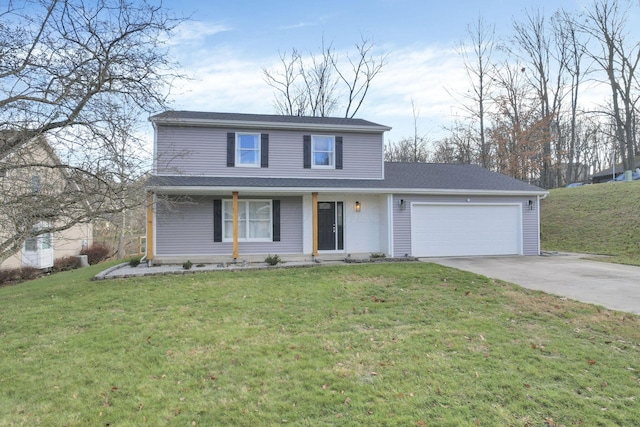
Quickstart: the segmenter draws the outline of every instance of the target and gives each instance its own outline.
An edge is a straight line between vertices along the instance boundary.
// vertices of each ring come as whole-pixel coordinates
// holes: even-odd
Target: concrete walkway
[[[598,305],[615,310],[640,314],[640,267],[585,260],[590,255],[561,253],[549,256],[487,257],[435,258],[423,258],[422,261],[434,263],[467,271],[516,284],[529,289],[538,290],[579,301]]]

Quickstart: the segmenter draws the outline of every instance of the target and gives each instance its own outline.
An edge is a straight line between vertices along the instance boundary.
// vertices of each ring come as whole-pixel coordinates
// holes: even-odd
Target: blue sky
[[[481,16],[489,24],[495,24],[497,39],[510,36],[513,19],[524,20],[524,11],[540,9],[548,17],[561,6],[570,11],[578,10],[586,0],[458,0],[448,1],[416,0],[242,1],[216,1],[165,0],[163,4],[178,15],[191,16],[191,20],[180,27],[171,42],[171,49],[192,79],[180,84],[174,96],[173,108],[177,109],[274,114],[272,89],[263,81],[262,69],[277,67],[279,54],[295,48],[303,52],[318,52],[323,39],[332,44],[338,54],[346,52],[363,36],[374,41],[379,52],[388,54],[387,65],[376,79],[358,117],[393,127],[386,140],[395,141],[413,134],[412,99],[419,110],[418,131],[432,140],[443,135],[442,126],[459,114],[455,95],[465,91],[466,85],[462,63],[456,49],[465,36],[466,28]]]

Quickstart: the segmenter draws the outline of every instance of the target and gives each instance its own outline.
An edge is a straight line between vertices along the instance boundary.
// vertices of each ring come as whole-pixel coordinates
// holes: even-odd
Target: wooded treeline
[[[581,11],[575,13],[559,10],[547,17],[541,10],[527,10],[523,20],[513,22],[511,36],[504,40],[497,40],[494,25],[481,18],[469,26],[466,36],[459,49],[468,80],[468,91],[454,95],[462,113],[447,129],[443,139],[433,142],[417,131],[411,136],[388,144],[386,154],[387,161],[473,163],[545,188],[553,188],[577,181],[585,181],[591,173],[610,166],[612,162],[621,162],[629,173],[634,169],[634,157],[640,154],[638,142],[638,98],[640,94],[639,75],[636,71],[640,60],[640,41],[633,35],[632,14],[640,12],[640,5],[626,0],[594,0]],[[414,122],[418,120],[413,104]]]

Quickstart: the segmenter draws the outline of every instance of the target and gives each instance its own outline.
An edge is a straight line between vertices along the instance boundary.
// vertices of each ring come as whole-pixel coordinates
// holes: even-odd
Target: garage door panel
[[[521,228],[520,205],[463,205],[413,204],[412,209],[412,241],[411,243],[413,256],[458,256],[481,255],[509,255],[521,253]]]

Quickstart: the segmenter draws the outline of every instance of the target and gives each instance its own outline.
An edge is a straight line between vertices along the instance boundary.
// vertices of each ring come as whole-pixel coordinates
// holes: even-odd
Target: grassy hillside
[[[549,425],[588,426],[637,426],[640,347],[640,318],[527,290],[465,272],[426,263],[401,263],[151,277],[97,282],[87,281],[102,266],[62,273],[0,290],[0,426],[279,426],[353,426],[357,425],[442,426],[536,426]]]
[[[592,185],[575,188],[565,188],[552,190],[549,195],[541,204],[541,241],[543,250],[551,250],[613,255],[613,261],[640,265],[640,180],[629,183],[615,183]]]

